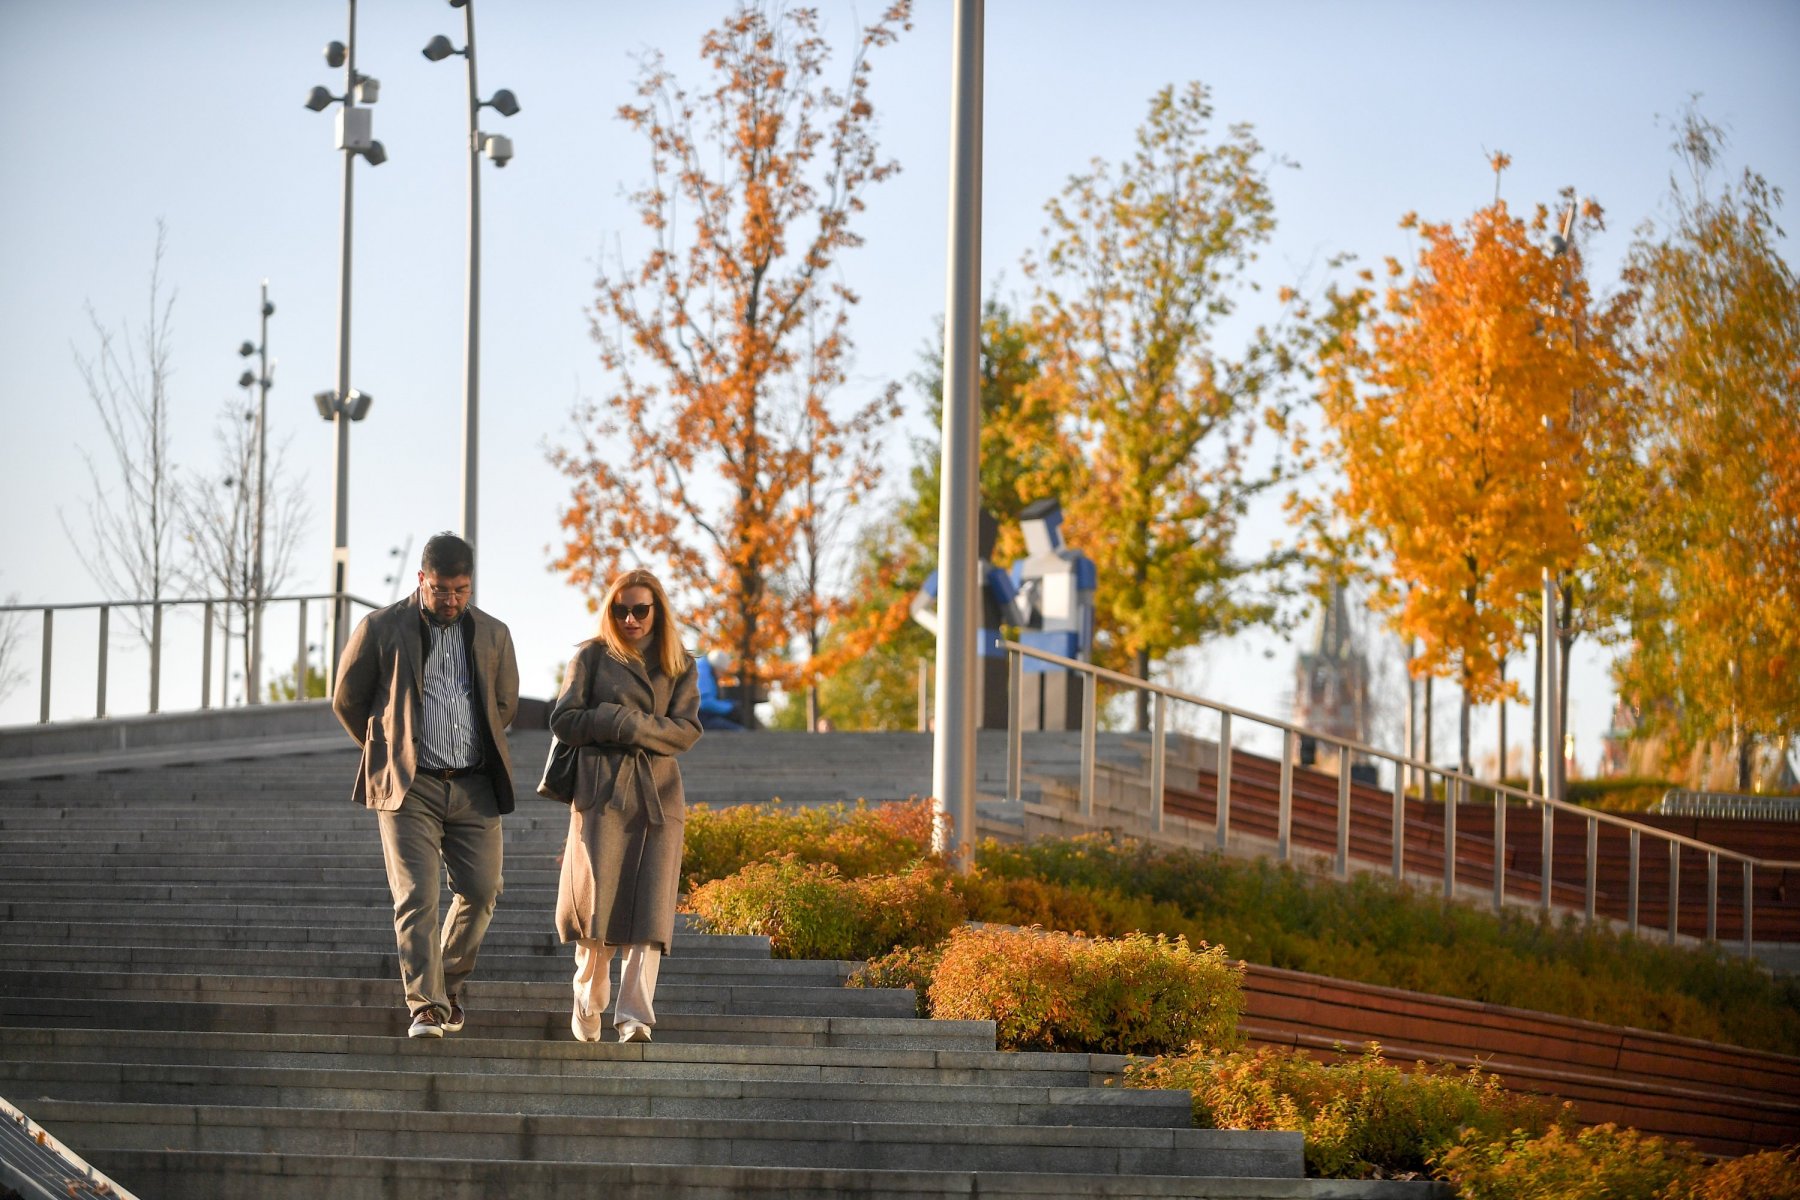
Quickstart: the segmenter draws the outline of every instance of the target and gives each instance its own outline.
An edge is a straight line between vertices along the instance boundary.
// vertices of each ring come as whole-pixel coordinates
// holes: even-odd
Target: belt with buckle
[[[474,774],[481,769],[480,765],[466,767],[454,768],[440,768],[421,766],[417,769],[419,774],[443,781],[448,781]]]

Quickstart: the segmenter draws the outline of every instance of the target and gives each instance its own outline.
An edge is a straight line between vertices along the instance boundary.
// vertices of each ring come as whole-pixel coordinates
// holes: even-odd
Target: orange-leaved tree
[[[1095,658],[1147,678],[1152,663],[1207,636],[1222,636],[1274,616],[1275,604],[1265,585],[1282,554],[1243,554],[1235,536],[1249,502],[1284,477],[1279,452],[1260,458],[1250,452],[1256,431],[1265,421],[1279,426],[1286,412],[1280,390],[1293,362],[1280,336],[1264,328],[1249,329],[1237,347],[1220,345],[1221,326],[1232,318],[1258,248],[1275,228],[1267,156],[1248,125],[1235,125],[1214,141],[1208,90],[1198,82],[1156,93],[1132,155],[1115,168],[1099,160],[1048,203],[1050,246],[1026,267],[1038,290],[1033,316],[1043,347],[1045,388],[1078,455],[1063,503],[1067,539],[1095,560],[1098,577]],[[1148,694],[1139,692],[1137,724],[1148,727]]]
[[[1671,182],[1673,218],[1665,229],[1645,228],[1629,255],[1628,276],[1638,289],[1642,338],[1645,441],[1653,491],[1639,530],[1646,552],[1639,576],[1633,653],[1618,669],[1622,690],[1635,700],[1652,733],[1665,733],[1680,750],[1718,741],[1732,746],[1737,788],[1750,789],[1753,752],[1759,741],[1785,748],[1800,728],[1800,445],[1800,284],[1778,249],[1780,192],[1748,170],[1735,187],[1708,190],[1725,140],[1718,128],[1691,111],[1677,129],[1676,150],[1689,178]]]
[[[648,141],[650,178],[633,198],[651,239],[647,252],[632,264],[619,253],[601,270],[593,331],[615,390],[574,413],[580,445],[550,455],[575,486],[562,520],[566,540],[552,567],[594,599],[620,565],[638,562],[663,565],[701,636],[736,653],[739,692],[747,711],[763,680],[804,683],[810,667],[785,661],[796,635],[822,614],[804,585],[803,538],[822,556],[820,505],[853,502],[873,481],[872,438],[895,409],[892,386],[845,413],[832,404],[852,359],[848,314],[858,297],[832,274],[843,253],[862,242],[852,225],[869,189],[899,169],[877,149],[869,53],[892,42],[910,21],[910,0],[895,0],[878,22],[862,30],[842,89],[824,82],[830,51],[814,9],[776,10],[745,2],[701,42],[712,77],[705,91],[688,92],[655,54],[646,61],[638,87],[640,103],[622,106],[618,115]]]
[[[1421,640],[1413,673],[1452,677],[1461,685],[1460,759],[1469,768],[1469,708],[1516,689],[1503,679],[1502,662],[1521,642],[1518,610],[1540,586],[1541,571],[1574,561],[1583,546],[1576,511],[1583,489],[1580,430],[1570,418],[1572,398],[1613,388],[1611,353],[1599,350],[1587,280],[1557,255],[1544,207],[1526,221],[1497,201],[1456,229],[1444,223],[1418,226],[1423,245],[1410,270],[1389,259],[1390,283],[1379,305],[1370,284],[1335,294],[1337,336],[1326,342],[1321,369],[1321,398],[1345,482],[1334,503],[1349,525],[1386,566],[1377,595],[1401,635]]]

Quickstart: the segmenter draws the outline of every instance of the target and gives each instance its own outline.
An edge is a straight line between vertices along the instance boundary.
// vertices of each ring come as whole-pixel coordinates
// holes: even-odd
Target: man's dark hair
[[[425,544],[421,560],[421,570],[444,579],[472,576],[474,552],[470,543],[451,532],[445,531],[432,536]]]

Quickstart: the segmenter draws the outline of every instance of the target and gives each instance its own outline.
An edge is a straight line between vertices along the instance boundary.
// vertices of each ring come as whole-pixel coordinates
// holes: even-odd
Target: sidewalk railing
[[[1162,832],[1170,702],[1185,704],[1216,714],[1218,720],[1215,843],[1223,851],[1230,836],[1234,728],[1263,726],[1281,736],[1275,854],[1281,862],[1290,861],[1293,849],[1294,773],[1301,737],[1315,741],[1322,757],[1335,747],[1337,776],[1335,874],[1341,879],[1349,876],[1353,760],[1388,764],[1392,773],[1392,875],[1397,881],[1405,878],[1408,779],[1420,781],[1419,796],[1433,797],[1433,779],[1442,783],[1443,896],[1452,899],[1457,889],[1457,813],[1478,788],[1493,796],[1493,907],[1500,912],[1507,898],[1506,825],[1509,800],[1537,809],[1541,816],[1541,869],[1538,902],[1546,912],[1553,907],[1553,848],[1556,817],[1585,823],[1584,918],[1591,924],[1597,919],[1599,836],[1602,823],[1629,835],[1629,858],[1625,924],[1637,936],[1644,841],[1665,844],[1669,867],[1667,942],[1674,944],[1678,935],[1681,854],[1684,849],[1704,855],[1706,864],[1706,942],[1717,943],[1722,864],[1736,864],[1741,877],[1743,906],[1742,945],[1745,958],[1753,953],[1754,881],[1758,871],[1800,871],[1800,862],[1768,860],[1666,831],[1614,813],[1580,807],[1357,742],[1312,730],[1131,676],[1008,641],[1008,693],[1007,798],[1015,804],[1022,799],[1023,769],[1022,701],[1025,657],[1076,672],[1082,684],[1079,784],[1079,809],[1085,819],[1094,813],[1098,686],[1102,683],[1152,696],[1148,823]]]
[[[0,614],[42,614],[39,681],[39,724],[50,723],[57,615],[93,612],[97,617],[94,717],[107,716],[112,614],[115,609],[149,610],[149,653],[148,712],[161,712],[165,655],[164,616],[171,612],[201,610],[199,708],[213,708],[213,656],[220,615],[257,605],[256,598],[227,596],[154,600],[133,600],[25,605],[0,605]],[[274,606],[296,604],[298,638],[294,661],[295,699],[304,699],[308,672],[307,611],[310,601],[329,605],[336,597],[331,593],[263,597],[259,620]],[[373,602],[346,594],[347,607],[353,616],[357,605],[369,610],[379,606]]]

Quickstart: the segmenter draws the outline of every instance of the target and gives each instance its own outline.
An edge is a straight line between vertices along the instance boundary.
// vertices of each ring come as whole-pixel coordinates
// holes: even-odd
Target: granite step
[[[96,1165],[122,1179],[136,1179],[149,1193],[171,1184],[186,1200],[239,1200],[249,1194],[264,1200],[440,1200],[444,1197],[515,1196],[559,1200],[605,1195],[612,1200],[716,1200],[720,1197],[778,1197],[784,1200],[932,1200],[936,1198],[1010,1197],[1027,1198],[1101,1197],[1110,1200],[1415,1200],[1424,1197],[1448,1199],[1450,1192],[1440,1185],[1394,1182],[1138,1175],[1059,1175],[1040,1172],[887,1171],[864,1169],[633,1164],[522,1163],[505,1160],[417,1160],[362,1156],[232,1154],[160,1150],[123,1150],[94,1156]]]
[[[1230,1131],[1150,1127],[1044,1127],[834,1120],[773,1122],[740,1118],[562,1116],[393,1110],[337,1110],[290,1106],[264,1111],[211,1105],[50,1101],[39,1103],[37,1119],[67,1141],[114,1150],[151,1150],[408,1158],[846,1169],[1289,1177],[1301,1175],[1301,1134],[1270,1138]]]

